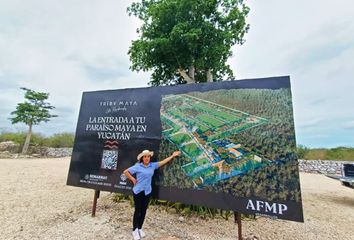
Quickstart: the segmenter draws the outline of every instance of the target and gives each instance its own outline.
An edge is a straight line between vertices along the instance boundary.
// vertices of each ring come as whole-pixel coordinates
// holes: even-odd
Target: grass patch
[[[65,133],[55,134],[51,136],[47,137],[44,136],[40,134],[34,133],[31,136],[30,145],[33,146],[41,146],[57,148],[64,147],[68,147],[72,148],[73,147],[74,139],[74,134],[70,133]],[[11,133],[13,132],[4,132],[0,134],[0,142],[8,141],[12,141],[21,145],[23,145],[25,141],[27,133],[25,132]]]
[[[297,151],[298,157],[299,159],[310,160],[328,160],[347,161],[354,161],[354,148],[346,147],[338,147],[329,149],[323,148],[317,148],[311,149],[301,145],[297,147]]]

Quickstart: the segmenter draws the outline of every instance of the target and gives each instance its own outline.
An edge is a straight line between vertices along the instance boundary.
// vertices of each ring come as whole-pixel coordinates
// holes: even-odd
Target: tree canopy
[[[56,107],[50,105],[48,102],[44,102],[49,98],[49,93],[38,92],[25,88],[20,88],[25,91],[25,97],[26,101],[22,103],[18,103],[15,111],[11,112],[11,115],[14,115],[14,117],[10,118],[12,124],[19,123],[24,123],[29,126],[27,137],[25,143],[23,147],[22,153],[26,153],[29,144],[32,131],[32,126],[37,125],[41,122],[45,122],[49,121],[51,117],[55,117],[58,115],[53,115],[48,111]]]
[[[213,81],[213,79],[233,78],[233,73],[226,60],[232,55],[231,47],[237,44],[243,44],[245,34],[250,26],[245,22],[249,9],[241,0],[160,0],[143,0],[139,2],[134,2],[128,9],[129,14],[137,17],[143,21],[142,26],[137,30],[140,35],[138,40],[133,41],[129,51],[130,58],[132,63],[131,69],[137,71],[144,71],[153,70],[152,77],[150,84],[154,85]]]

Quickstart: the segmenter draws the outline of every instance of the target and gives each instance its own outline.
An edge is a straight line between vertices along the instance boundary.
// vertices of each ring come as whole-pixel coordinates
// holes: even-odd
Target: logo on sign
[[[270,214],[268,213],[277,214],[283,215],[288,209],[287,205],[283,204],[270,202],[264,201],[258,201],[260,200],[252,201],[250,198],[247,203],[246,209],[256,211],[265,214]]]
[[[122,185],[126,185],[127,184],[126,179],[127,181],[127,177],[123,172],[120,176],[121,181],[119,183]]]

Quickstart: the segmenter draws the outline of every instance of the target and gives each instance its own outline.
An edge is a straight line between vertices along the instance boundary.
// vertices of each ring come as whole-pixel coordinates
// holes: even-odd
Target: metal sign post
[[[234,219],[236,224],[237,222],[238,230],[238,240],[242,240],[242,229],[241,218],[241,214],[238,212],[234,212]]]
[[[100,192],[99,190],[95,190],[93,203],[92,212],[92,217],[95,217],[97,202],[97,198],[98,200]]]

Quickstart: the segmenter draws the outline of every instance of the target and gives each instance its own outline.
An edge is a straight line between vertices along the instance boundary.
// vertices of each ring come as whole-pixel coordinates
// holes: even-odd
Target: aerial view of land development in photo
[[[163,138],[180,150],[186,160],[180,167],[187,179],[192,182],[193,188],[201,188],[205,186],[214,184],[227,179],[247,173],[249,171],[266,166],[269,161],[266,157],[252,151],[248,148],[244,146],[243,142],[235,140],[234,136],[260,126],[268,124],[269,120],[240,110],[231,108],[218,103],[187,94],[180,94],[178,95],[167,95],[163,97],[161,107],[161,119],[163,130]]]

